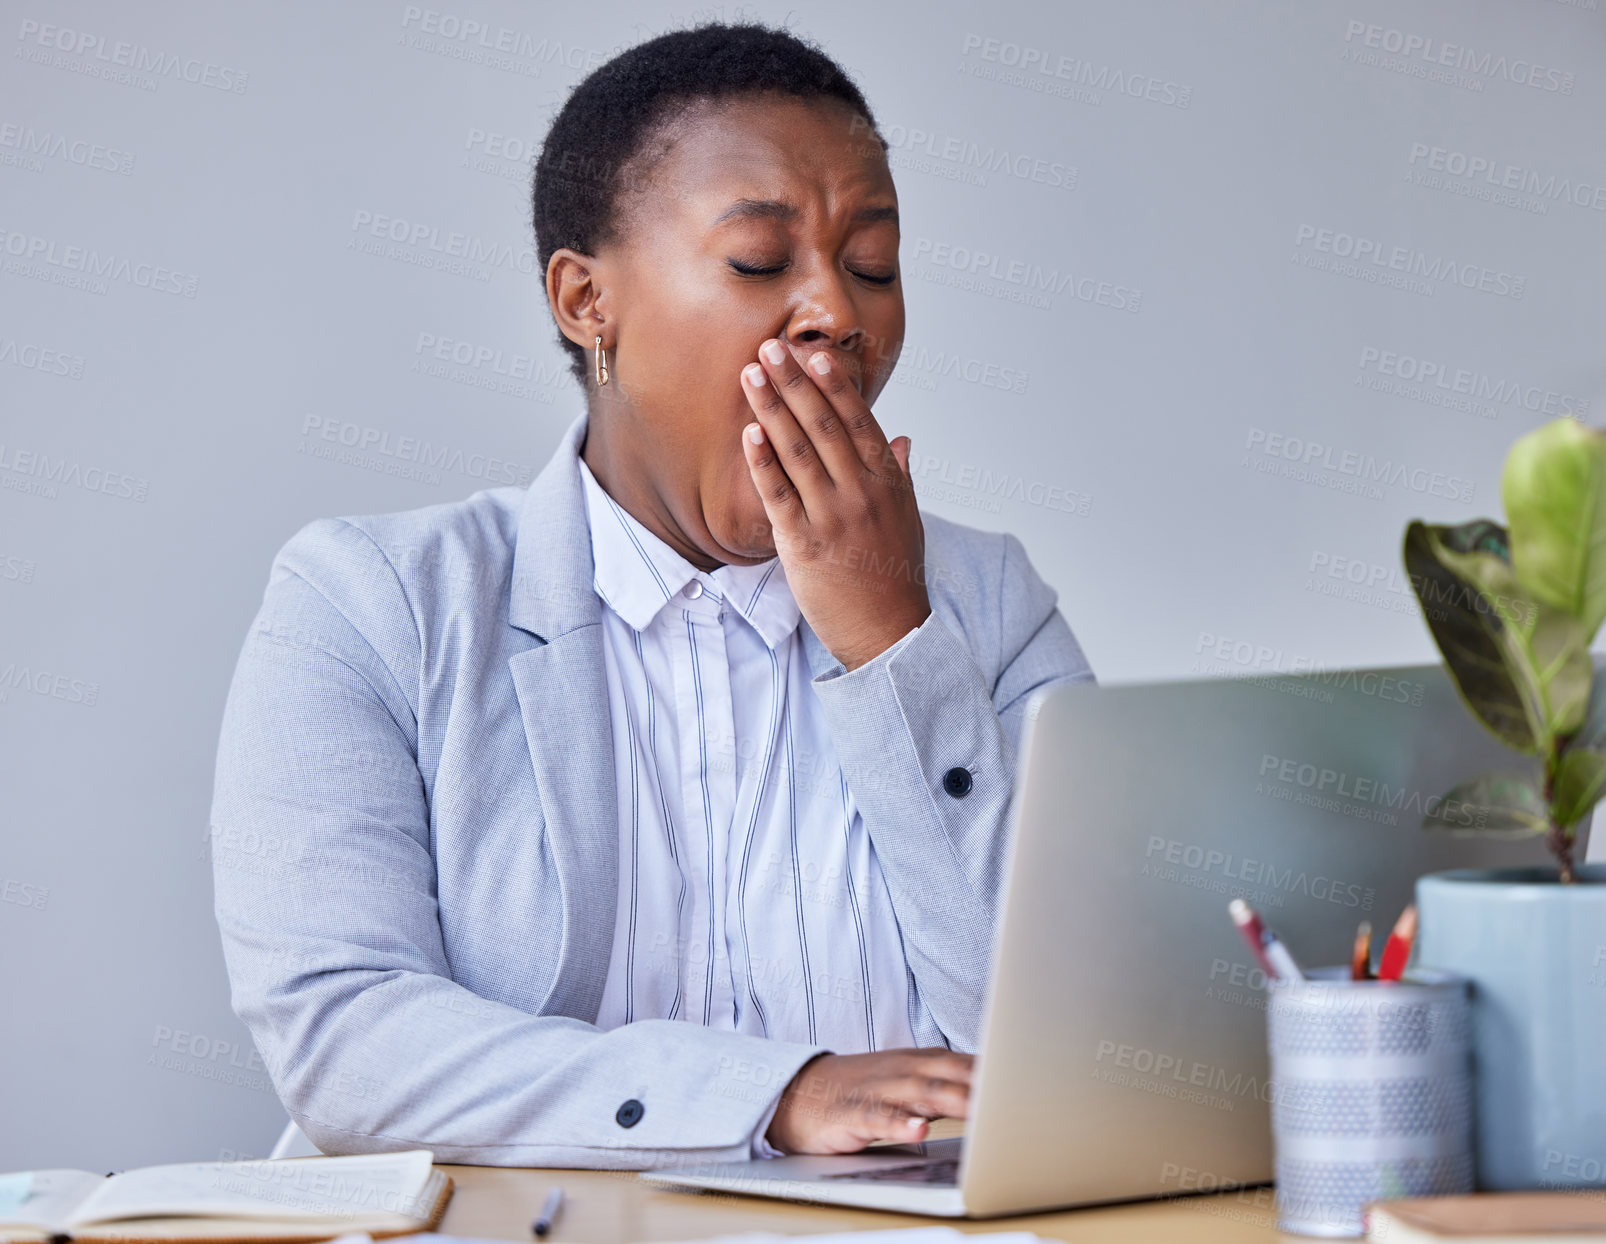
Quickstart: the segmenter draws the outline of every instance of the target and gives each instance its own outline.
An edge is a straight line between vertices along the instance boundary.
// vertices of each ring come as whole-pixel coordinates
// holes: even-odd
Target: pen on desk
[[[1369,921],[1362,921],[1358,927],[1352,954],[1351,977],[1352,981],[1361,981],[1371,979],[1371,951],[1372,927]]]
[[[1392,930],[1383,950],[1378,971],[1378,979],[1398,981],[1407,965],[1417,930],[1418,916],[1416,907],[1413,903],[1405,908]]]
[[[1250,948],[1266,977],[1275,978],[1278,974],[1276,968],[1267,956],[1264,947],[1265,931],[1259,916],[1244,899],[1238,898],[1229,902],[1229,914]]]
[[[539,1215],[532,1225],[532,1231],[538,1237],[545,1237],[550,1230],[562,1204],[564,1195],[561,1186],[554,1186],[549,1192]]]

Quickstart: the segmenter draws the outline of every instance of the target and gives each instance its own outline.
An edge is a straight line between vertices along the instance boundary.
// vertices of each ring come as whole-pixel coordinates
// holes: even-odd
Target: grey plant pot
[[[1606,864],[1580,866],[1578,884],[1561,886],[1553,868],[1448,871],[1419,878],[1416,891],[1420,920],[1419,964],[1454,972],[1472,979],[1478,1187],[1491,1190],[1606,1186]]]

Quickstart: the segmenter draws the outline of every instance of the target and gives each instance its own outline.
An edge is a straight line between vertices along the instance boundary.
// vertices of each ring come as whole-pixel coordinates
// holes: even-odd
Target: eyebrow
[[[763,200],[743,198],[736,201],[711,223],[716,226],[732,219],[766,218],[789,222],[795,220],[800,213],[794,205],[780,200]],[[871,223],[890,220],[894,225],[898,225],[898,211],[894,205],[863,207],[850,217],[851,223]]]

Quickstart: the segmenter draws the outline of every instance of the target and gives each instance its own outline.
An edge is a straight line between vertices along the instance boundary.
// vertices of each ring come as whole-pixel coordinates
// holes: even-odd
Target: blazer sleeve
[[[1019,746],[1028,698],[1036,689],[1063,682],[1094,682],[1094,673],[1056,603],[1056,593],[1037,575],[1017,537],[1005,534],[991,575],[954,576],[957,590],[972,592],[963,639],[935,608],[922,625],[871,661],[847,673],[839,663],[814,679],[845,778],[864,819],[887,884],[918,995],[949,1047],[974,1052],[979,1044],[982,1005],[1004,876],[1004,849]]]
[[[405,594],[384,556],[356,529],[321,520],[316,556],[341,559],[329,574],[314,575],[345,608],[288,566],[313,559],[279,556],[232,678],[221,729],[210,824],[215,903],[235,1011],[248,1028],[282,1102],[306,1135],[325,1153],[367,1153],[426,1147],[442,1162],[488,1165],[643,1169],[687,1160],[746,1160],[755,1151],[755,1133],[799,1066],[824,1049],[664,1020],[644,1020],[605,1031],[577,1017],[535,1014],[476,994],[454,981],[440,929],[429,803],[418,760],[417,697],[420,642]],[[307,553],[310,535],[285,547]]]

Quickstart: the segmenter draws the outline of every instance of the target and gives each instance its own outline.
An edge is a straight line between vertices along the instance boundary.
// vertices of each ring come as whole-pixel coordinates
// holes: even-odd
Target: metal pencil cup
[[[1351,981],[1349,967],[1311,969],[1305,982],[1269,982],[1267,1009],[1279,1230],[1331,1237],[1362,1235],[1365,1203],[1389,1197],[1457,1194],[1472,1191],[1474,1182],[1468,981],[1461,976],[1428,970],[1410,972],[1399,982]]]

